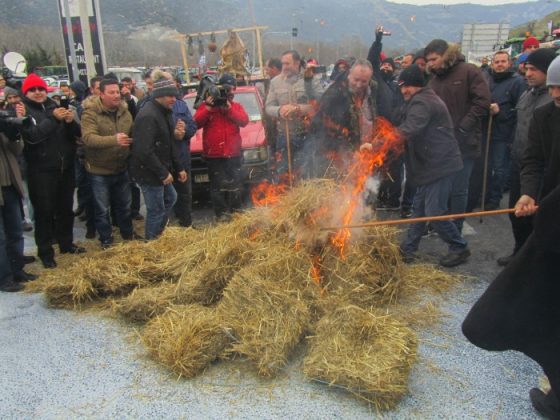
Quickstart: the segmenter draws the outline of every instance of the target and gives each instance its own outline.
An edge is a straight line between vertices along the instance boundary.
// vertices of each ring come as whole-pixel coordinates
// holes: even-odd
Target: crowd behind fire
[[[319,65],[314,59],[304,62],[297,51],[290,50],[266,62],[267,79],[258,85],[265,102],[264,120],[274,182],[285,182],[286,177],[339,177],[355,153],[375,153],[384,136],[377,135],[381,117],[396,127],[404,143],[404,154],[394,148],[382,168],[382,181],[373,206],[378,210],[399,210],[402,218],[433,216],[499,209],[504,192],[509,191],[510,220],[515,240],[511,254],[497,259],[505,267],[523,246],[533,229],[532,219],[542,199],[560,184],[560,60],[553,49],[540,49],[536,38],[526,38],[521,57],[514,62],[507,50],[496,51],[480,68],[467,62],[456,45],[434,38],[424,49],[404,55],[399,66],[382,52],[383,29],[378,27],[367,58],[340,58],[328,80],[313,70]],[[23,119],[20,125],[0,118],[0,206],[0,291],[21,291],[22,283],[37,278],[23,269],[36,258],[24,255],[23,229],[33,229],[38,256],[46,269],[57,267],[53,245],[57,244],[61,253],[80,254],[87,251],[73,242],[74,218],[80,216],[86,222],[88,240],[98,237],[102,249],[113,245],[113,226],[117,227],[123,240],[151,240],[160,236],[173,212],[179,226],[192,226],[192,194],[190,140],[199,128],[203,128],[203,155],[209,170],[211,200],[217,222],[226,221],[243,207],[242,155],[240,129],[250,121],[246,111],[235,99],[236,86],[245,81],[223,73],[218,83],[226,88],[228,100],[218,103],[213,95],[206,96],[193,116],[182,98],[180,81],[156,68],[145,75],[147,91],[140,90],[129,77],[118,81],[114,73],[92,78],[88,89],[80,80],[71,83],[64,97],[47,94],[46,82],[35,74],[29,74],[18,89],[0,81],[5,102],[2,108]],[[414,262],[421,238],[435,231],[449,246],[449,252],[440,259],[441,266],[452,267],[466,262],[471,253],[462,232],[464,218],[411,224],[400,246],[404,262]],[[532,402],[539,411],[559,415],[560,408],[553,391],[547,394],[532,391]],[[133,230],[133,221],[146,218],[143,236]],[[146,216],[140,214],[140,193],[146,205]],[[23,211],[25,200],[33,226],[28,223]],[[76,188],[78,205],[73,205]]]

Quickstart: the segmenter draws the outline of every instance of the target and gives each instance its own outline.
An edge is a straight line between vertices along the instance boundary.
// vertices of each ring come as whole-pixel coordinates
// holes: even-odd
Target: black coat
[[[457,141],[454,136],[453,124],[445,103],[441,100],[431,88],[421,88],[405,106],[405,114],[403,123],[398,127],[406,139],[406,157],[407,169],[410,173],[410,181],[415,185],[427,185],[443,177],[459,171],[463,166],[460,150]]]
[[[542,366],[558,396],[560,391],[560,306],[558,300],[560,293],[560,223],[560,187],[558,187],[543,200],[535,217],[534,231],[512,261],[497,277],[471,309],[462,326],[464,335],[475,345],[486,350],[495,351],[516,350],[524,353]]]
[[[555,106],[554,101],[535,110],[529,129],[528,142],[522,161],[521,178],[521,194],[525,194],[537,200],[546,195],[560,184],[560,108]]]
[[[172,112],[161,105],[155,100],[148,100],[138,113],[134,123],[132,152],[130,162],[130,174],[135,181],[141,184],[146,184],[154,186],[161,186],[170,173],[176,178],[177,173],[185,169],[180,162],[177,148],[174,139],[174,127],[172,117]]]
[[[24,98],[27,114],[33,118],[33,124],[20,130],[25,143],[24,150],[24,156],[27,163],[27,171],[31,173],[49,171],[64,171],[73,168],[76,149],[76,139],[80,137],[80,126],[74,121],[70,124],[57,120],[53,115],[53,111],[59,106],[49,98],[43,104]]]

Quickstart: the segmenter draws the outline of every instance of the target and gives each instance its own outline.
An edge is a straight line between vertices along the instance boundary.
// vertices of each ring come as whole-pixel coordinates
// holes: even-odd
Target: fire
[[[347,225],[351,224],[362,195],[366,181],[373,174],[377,168],[380,168],[391,159],[402,153],[403,147],[399,133],[388,121],[380,117],[376,121],[376,133],[372,141],[372,150],[363,149],[354,153],[354,162],[350,167],[348,171],[347,182],[342,186],[343,194],[348,197],[347,202],[347,208],[342,219],[342,225]],[[344,259],[347,245],[352,235],[350,229],[344,228],[331,237],[331,242],[339,251],[340,257]]]
[[[269,181],[265,181],[251,188],[251,196],[252,202],[255,207],[262,207],[276,204],[280,199],[289,189],[289,183],[288,174],[283,174],[279,184],[274,184]]]
[[[321,286],[322,277],[320,269],[320,266],[322,262],[322,258],[317,255],[312,257],[311,275],[313,280],[316,284],[317,286]]]

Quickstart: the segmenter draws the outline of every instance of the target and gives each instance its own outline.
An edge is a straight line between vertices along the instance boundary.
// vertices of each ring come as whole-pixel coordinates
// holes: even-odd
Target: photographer
[[[198,128],[203,128],[203,155],[208,165],[211,190],[211,198],[214,211],[218,220],[228,220],[232,211],[240,210],[242,204],[241,195],[242,182],[241,175],[241,142],[240,127],[246,126],[249,121],[248,115],[241,104],[233,101],[235,88],[235,80],[231,74],[224,74],[219,81],[219,89],[226,95],[221,94],[218,98],[210,93],[205,99],[205,103],[197,109],[194,118]]]
[[[15,292],[20,290],[24,287],[18,282],[30,281],[36,279],[36,276],[27,273],[23,270],[24,264],[23,254],[24,246],[20,201],[23,196],[23,183],[17,157],[23,151],[23,142],[17,138],[17,132],[12,124],[8,123],[5,118],[0,118],[0,215],[0,291],[9,292]]]
[[[23,81],[22,90],[25,97],[22,104],[15,106],[19,118],[28,114],[32,119],[32,124],[21,129],[22,136],[25,142],[24,156],[27,164],[29,193],[35,214],[35,240],[38,250],[38,254],[45,268],[52,268],[56,266],[52,244],[55,238],[59,245],[61,253],[82,253],[86,250],[73,244],[73,226],[74,158],[76,151],[76,138],[80,136],[80,128],[71,110],[59,106],[52,100],[47,97],[47,85],[38,75],[31,74]]]

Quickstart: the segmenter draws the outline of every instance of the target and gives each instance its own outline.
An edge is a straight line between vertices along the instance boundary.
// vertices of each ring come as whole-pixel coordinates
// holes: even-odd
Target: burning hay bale
[[[319,321],[315,335],[309,338],[309,350],[304,362],[304,373],[308,378],[346,389],[352,393],[372,403],[379,409],[387,409],[393,407],[406,392],[409,372],[416,358],[417,341],[414,332],[403,323],[381,312],[364,310],[355,306],[348,306],[339,308]]]
[[[241,354],[255,363],[259,376],[274,376],[288,361],[289,355],[300,341],[310,319],[309,310],[296,289],[290,290],[287,284],[279,283],[269,277],[258,267],[250,267],[238,272],[224,291],[224,297],[216,309],[224,325],[230,329],[232,336],[236,338],[228,352]]]
[[[192,378],[201,372],[220,356],[228,344],[228,339],[216,315],[215,309],[204,307],[200,305],[173,306],[165,312],[148,323],[142,334],[142,339],[149,352],[160,362],[182,377]]]

